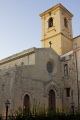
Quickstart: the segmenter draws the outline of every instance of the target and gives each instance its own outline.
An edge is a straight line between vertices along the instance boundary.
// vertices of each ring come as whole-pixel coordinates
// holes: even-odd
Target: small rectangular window
[[[68,74],[68,65],[66,63],[64,66],[64,75],[67,76]]]
[[[78,48],[77,47],[77,43],[74,44],[74,49]]]
[[[66,96],[69,97],[70,97],[70,88],[66,88]]]
[[[68,21],[66,17],[64,19],[64,25],[67,29],[68,27]]]

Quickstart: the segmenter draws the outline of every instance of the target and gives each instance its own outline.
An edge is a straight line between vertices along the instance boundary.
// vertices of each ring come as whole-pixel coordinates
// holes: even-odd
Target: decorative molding
[[[14,55],[16,57],[12,58],[11,58],[7,60],[5,59],[0,61],[0,65],[13,61],[21,58],[29,55],[35,53],[35,51],[30,51],[32,52],[26,53],[17,57]],[[12,57],[13,57],[13,56],[12,55]]]

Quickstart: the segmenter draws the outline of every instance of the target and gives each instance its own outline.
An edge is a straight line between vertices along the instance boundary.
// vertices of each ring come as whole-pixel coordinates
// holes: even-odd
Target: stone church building
[[[73,38],[72,27],[72,19],[73,15],[62,5],[61,4],[57,4],[57,5],[40,14],[41,19],[42,23],[42,41],[41,39],[42,44],[42,48],[36,48],[34,47],[27,50],[25,50],[17,54],[11,56],[7,58],[0,60],[0,114],[4,115],[5,113],[5,101],[8,100],[10,101],[10,105],[9,112],[11,113],[18,109],[19,107],[23,108],[27,108],[31,103],[32,107],[35,103],[36,107],[38,105],[42,106],[40,107],[50,108],[54,110],[61,109],[67,110],[65,111],[71,110],[71,106],[74,102],[74,109],[80,108],[80,62],[79,64],[80,56],[80,36]]]

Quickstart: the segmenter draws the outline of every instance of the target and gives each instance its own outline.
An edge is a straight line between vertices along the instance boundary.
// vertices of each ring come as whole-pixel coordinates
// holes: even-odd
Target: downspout
[[[75,50],[75,54],[76,66],[76,76],[77,82],[77,86],[78,98],[78,110],[80,106],[79,105],[79,87],[78,74],[78,70],[77,57],[76,52]]]

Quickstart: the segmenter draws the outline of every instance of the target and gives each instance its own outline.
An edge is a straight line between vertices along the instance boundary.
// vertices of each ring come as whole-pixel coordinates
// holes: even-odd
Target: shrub
[[[70,113],[71,114],[66,114],[65,112],[61,112],[57,111],[58,112],[48,109],[47,109],[37,108],[39,109],[35,108],[34,110],[34,107],[32,111],[29,109],[23,109],[19,108],[16,112],[15,110],[15,116],[11,116],[10,115],[9,120],[80,120],[80,111],[76,112],[74,115]]]

